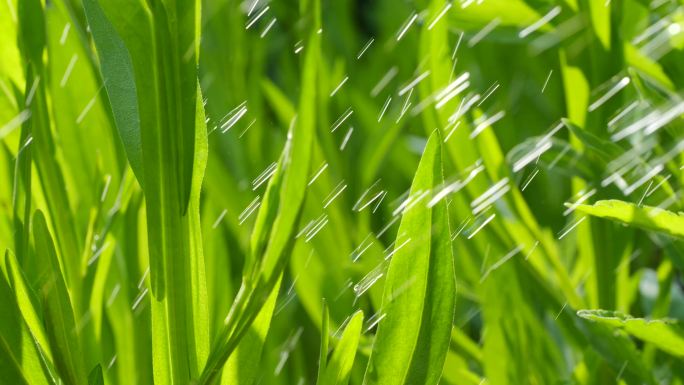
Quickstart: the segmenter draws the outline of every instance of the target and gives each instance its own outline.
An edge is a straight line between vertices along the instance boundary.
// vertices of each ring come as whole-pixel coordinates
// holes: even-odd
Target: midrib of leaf
[[[153,30],[155,35],[157,68],[158,121],[155,146],[159,149],[158,164],[152,170],[159,173],[161,183],[158,191],[161,205],[159,213],[161,219],[162,255],[156,256],[162,260],[162,271],[155,273],[163,275],[163,287],[161,296],[165,313],[162,317],[167,329],[167,340],[172,382],[193,378],[198,370],[191,369],[192,355],[184,357],[181,352],[192,352],[193,348],[183,345],[186,337],[189,344],[193,342],[186,335],[188,327],[184,306],[190,299],[185,297],[186,292],[182,274],[185,269],[185,255],[189,255],[187,232],[188,228],[185,219],[180,217],[182,197],[179,190],[183,181],[178,175],[181,166],[176,154],[180,153],[177,137],[182,134],[182,111],[178,96],[179,89],[176,70],[170,57],[174,53],[168,51],[166,16],[156,7],[153,11]],[[143,132],[143,158],[145,160],[146,136]]]

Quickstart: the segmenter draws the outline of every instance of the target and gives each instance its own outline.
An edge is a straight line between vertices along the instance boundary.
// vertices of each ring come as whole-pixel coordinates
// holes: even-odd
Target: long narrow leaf
[[[430,209],[421,201],[413,208],[404,213],[399,229],[396,245],[407,244],[395,252],[389,265],[383,298],[382,312],[386,314],[385,318],[380,322],[366,374],[366,382],[381,384],[409,384],[416,383],[435,384],[439,381],[450,338],[455,299],[455,279],[446,202],[442,200]],[[429,138],[411,188],[411,194],[419,194],[441,184],[443,180],[440,135],[436,131]]]
[[[44,258],[50,267],[50,273],[46,280],[42,289],[45,323],[50,326],[47,331],[51,349],[54,351],[55,364],[61,376],[70,384],[87,384],[82,352],[79,341],[72,303],[63,276],[62,268],[56,253],[55,248],[44,217],[41,211],[36,211],[33,217],[33,232],[35,239],[36,252]]]
[[[330,360],[327,364],[323,375],[316,385],[347,385],[349,381],[350,373],[355,358],[363,324],[363,312],[359,311],[352,315],[343,332]]]

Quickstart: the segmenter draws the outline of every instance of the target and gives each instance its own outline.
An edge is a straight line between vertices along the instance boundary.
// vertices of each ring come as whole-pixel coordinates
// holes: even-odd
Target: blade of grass
[[[143,4],[128,2],[115,6],[90,0],[86,5],[89,21],[97,26],[93,34],[102,61],[103,78],[114,83],[107,89],[120,133],[126,137],[127,153],[132,164],[138,162],[138,134],[142,153],[142,179],[144,183],[150,253],[150,271],[152,295],[153,351],[155,381],[163,383],[186,383],[198,376],[206,360],[209,342],[205,278],[199,217],[199,195],[207,157],[206,127],[202,99],[197,80],[199,1],[174,2],[166,1]]]
[[[12,277],[7,273],[6,259],[0,265],[2,272],[0,276],[0,306],[3,310],[3,315],[0,319],[0,374],[2,379],[8,383],[17,384],[55,385],[55,380],[48,369],[53,366],[46,361],[43,348],[49,349],[47,342],[41,346],[33,336],[23,318],[19,309],[20,305],[19,300],[13,292]],[[10,254],[6,251],[6,257]]]
[[[309,36],[304,62],[300,100],[298,114],[288,133],[288,139],[273,176],[270,180],[255,222],[250,244],[250,249],[241,286],[225,321],[225,326],[213,346],[206,365],[198,381],[199,384],[211,384],[228,358],[250,327],[266,299],[270,296],[279,277],[284,268],[293,245],[295,232],[305,195],[311,168],[310,164],[315,130],[316,112],[310,101],[315,99],[320,39],[315,26]],[[316,25],[320,26],[320,1],[314,1],[314,13],[317,20]]]
[[[38,298],[28,283],[22,271],[16,258],[11,252],[7,251],[5,255],[4,263],[4,267],[7,271],[8,278],[10,279],[18,307],[33,337],[39,346],[48,347],[49,345],[44,326],[44,321],[41,315],[42,311]],[[47,349],[46,354],[51,361],[52,359],[51,352]]]
[[[80,296],[79,262],[80,248],[68,195],[60,163],[56,157],[56,146],[51,127],[51,122],[47,99],[46,82],[42,81],[37,86],[30,106],[31,116],[31,126],[30,131],[35,141],[33,145],[36,149],[33,153],[33,158],[46,199],[51,222],[54,227],[56,242],[65,272],[65,279],[67,284],[74,296],[74,303],[78,304]],[[20,28],[26,33],[22,33],[24,59],[34,77],[46,78],[46,72],[43,60],[43,53],[45,49],[45,20],[42,6],[39,0],[23,1],[19,11]]]
[[[403,384],[416,383],[435,384],[439,381],[449,343],[455,299],[455,279],[448,218],[447,203],[443,199],[431,209],[420,203],[403,214],[396,243],[410,242],[405,247],[395,250],[388,269],[383,298],[382,310],[386,315],[379,325],[365,378],[366,382],[376,384]],[[428,190],[443,183],[442,169],[441,137],[436,130],[429,138],[411,187],[411,195]]]
[[[253,384],[258,377],[260,370],[261,360],[266,338],[271,324],[272,318],[279,292],[281,280],[279,280],[275,287],[251,326],[250,330],[240,341],[234,352],[230,357],[226,363],[222,373],[221,380],[221,385],[229,385],[233,384],[248,385]]]
[[[325,370],[322,377],[317,381],[317,385],[347,385],[349,381],[350,372],[353,365],[363,325],[363,311],[356,311],[351,317],[340,338],[334,350],[329,362],[325,366]],[[327,347],[327,343],[322,343],[322,347]],[[321,351],[321,355],[325,355],[327,351]],[[327,334],[322,338],[327,339]]]
[[[31,148],[24,146],[31,135],[31,128],[32,122],[27,121],[22,124],[22,128],[20,138],[15,164],[14,173],[14,183],[12,191],[12,202],[15,230],[15,234],[14,238],[16,254],[20,259],[25,261],[29,258],[30,242],[31,191],[32,187],[31,180]],[[28,99],[28,95],[36,79],[30,66],[27,75],[27,81],[24,94],[25,96],[24,100]]]
[[[50,326],[47,330],[47,336],[54,354],[55,364],[60,375],[65,381],[71,384],[87,384],[86,376],[80,344],[75,321],[73,308],[53,242],[46,223],[45,218],[41,211],[36,211],[33,217],[33,233],[35,240],[36,253],[44,258],[49,266],[51,272],[42,285],[43,304],[45,323]]]
[[[326,370],[329,346],[329,313],[327,301],[323,298],[322,305],[321,335],[321,340],[318,364],[317,379],[317,383],[321,381]]]

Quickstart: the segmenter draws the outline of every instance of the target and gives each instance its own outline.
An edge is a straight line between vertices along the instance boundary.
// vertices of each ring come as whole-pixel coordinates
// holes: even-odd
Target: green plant
[[[259,0],[8,0],[0,3],[0,227],[0,384],[322,384],[684,384],[684,295],[681,272],[684,266],[682,199],[684,6],[681,0],[302,0],[295,2]]]

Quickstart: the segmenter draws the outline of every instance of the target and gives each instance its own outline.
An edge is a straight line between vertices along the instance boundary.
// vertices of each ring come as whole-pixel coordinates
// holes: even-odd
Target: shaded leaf
[[[104,385],[104,381],[103,376],[102,369],[100,364],[97,364],[91,371],[88,377],[88,385]]]
[[[36,211],[33,217],[33,231],[35,242],[36,253],[42,256],[50,267],[50,273],[43,285],[43,301],[45,324],[51,326],[46,330],[55,361],[56,368],[64,380],[71,384],[86,384],[86,377],[82,352],[79,341],[72,304],[65,282],[58,257],[44,217],[41,211]]]
[[[143,185],[142,156],[142,148],[140,126],[140,119],[138,109],[138,100],[132,60],[123,40],[108,19],[97,0],[83,0],[83,6],[99,56],[100,69],[114,117],[115,122],[124,146],[131,167],[141,185]]]

